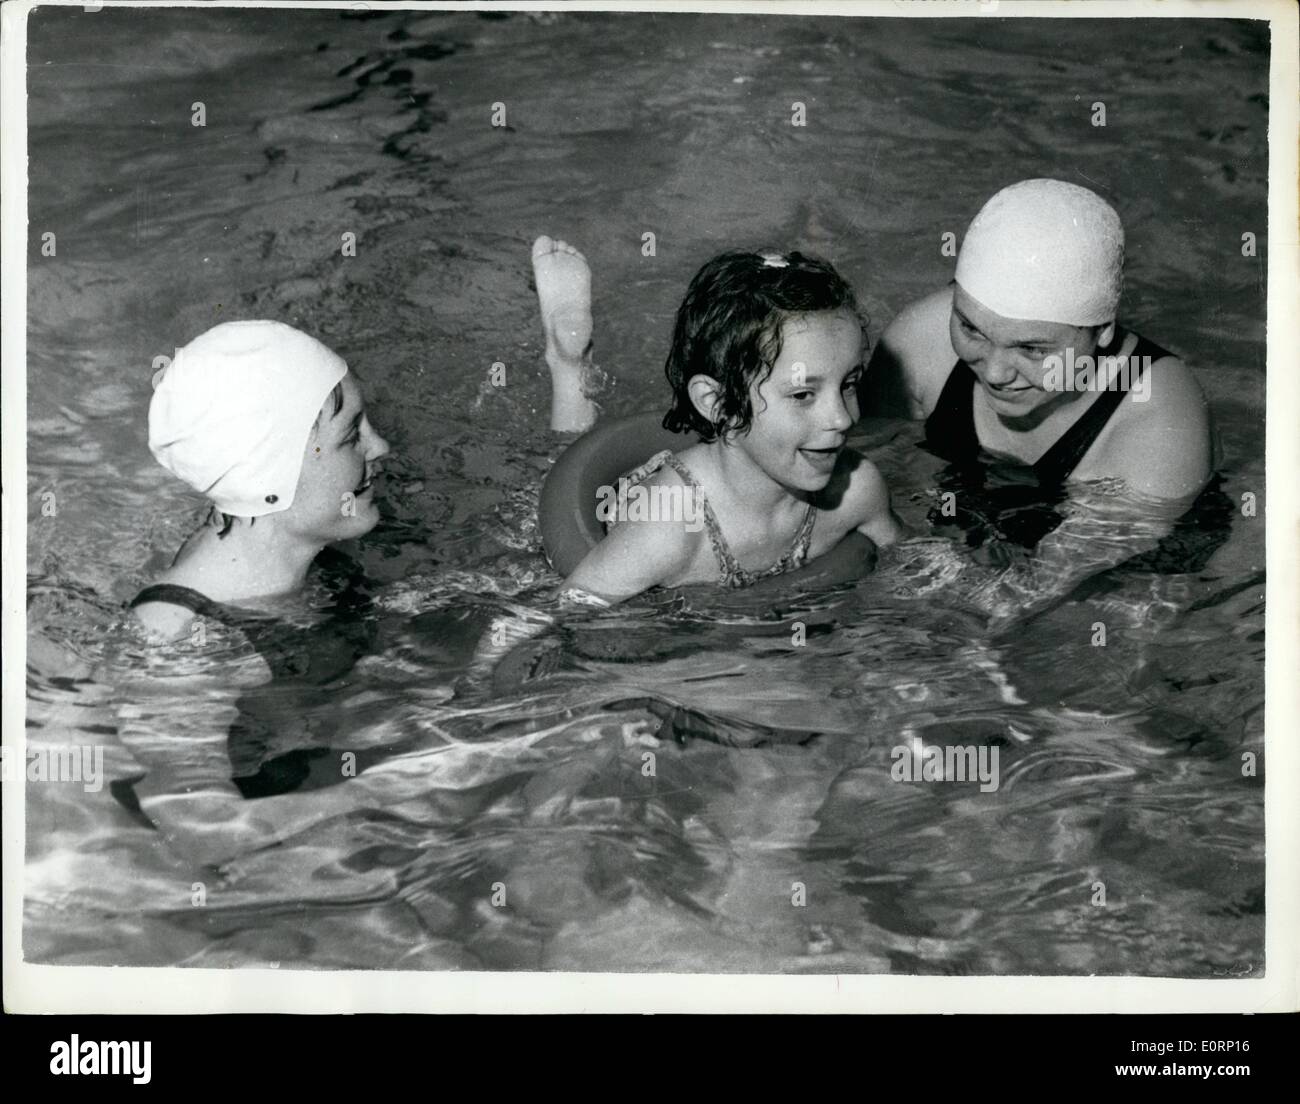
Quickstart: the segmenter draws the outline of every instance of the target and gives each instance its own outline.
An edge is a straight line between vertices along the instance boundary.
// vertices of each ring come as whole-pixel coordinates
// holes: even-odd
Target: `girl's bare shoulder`
[[[853,527],[878,510],[888,508],[889,494],[886,481],[876,465],[856,449],[846,447],[839,455],[835,470],[830,481],[814,500],[820,512],[843,518]]]

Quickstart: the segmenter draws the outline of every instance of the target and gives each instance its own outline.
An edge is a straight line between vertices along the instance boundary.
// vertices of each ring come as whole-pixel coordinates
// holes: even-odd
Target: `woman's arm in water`
[[[1101,456],[1081,470],[1087,481],[1070,484],[1062,511],[1066,519],[1027,556],[1001,570],[978,564],[943,541],[922,542],[934,554],[932,578],[944,580],[942,589],[988,617],[991,630],[1003,631],[1061,601],[1085,580],[1155,548],[1194,502],[1213,474],[1214,436],[1208,406],[1196,381],[1182,361],[1168,356],[1153,367],[1153,384],[1145,403],[1124,402],[1101,444]],[[927,557],[924,551],[912,561],[915,566]]]
[[[1042,540],[1028,562],[1008,570],[982,593],[991,614],[991,628],[998,632],[1058,602],[1088,578],[1155,548],[1171,531],[1208,482],[1212,472],[1213,436],[1208,407],[1199,387],[1182,361],[1172,357],[1162,359],[1152,375],[1159,385],[1152,387],[1146,408],[1116,426],[1106,443],[1103,469],[1110,479],[1070,485],[1066,521]]]
[[[945,538],[927,538],[899,545],[894,567],[907,579],[900,593],[939,601],[952,600],[986,618],[990,632],[1001,633],[1060,602],[1089,578],[1154,549],[1191,505],[1194,496],[1169,500],[1107,485],[1080,485],[1061,508],[1068,516],[1029,553],[1002,568],[977,562]]]
[[[159,651],[142,666],[113,673],[118,695],[119,738],[147,774],[134,788],[140,807],[178,853],[195,862],[212,866],[282,841],[324,821],[380,802],[369,775],[346,779],[346,784],[319,791],[248,799],[235,787],[227,747],[229,728],[238,715],[237,699],[267,680],[261,660],[230,664],[230,670],[219,674],[168,671],[167,655]],[[194,663],[194,656],[174,657],[177,664]]]

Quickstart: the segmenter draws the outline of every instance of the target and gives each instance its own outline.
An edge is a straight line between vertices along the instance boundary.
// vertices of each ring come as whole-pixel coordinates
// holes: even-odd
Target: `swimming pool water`
[[[283,705],[321,740],[406,748],[392,798],[215,869],[192,866],[110,795],[64,784],[28,785],[24,956],[47,963],[522,969],[1254,976],[1263,970],[1264,257],[1240,256],[1241,233],[1266,234],[1267,35],[1239,22],[799,19],[767,17],[40,9],[30,20],[28,738],[35,746],[102,743],[109,779],[137,770],[115,738],[115,693],[103,666],[121,604],[170,558],[198,516],[199,500],[153,463],[145,443],[152,360],[222,319],[269,316],[306,328],[340,351],[362,378],[372,420],[395,446],[380,496],[386,522],[351,553],[365,569],[382,647],[344,681]],[[838,594],[765,607],[739,599],[629,608],[547,634],[502,692],[470,704],[449,697],[484,617],[551,584],[533,521],[539,483],[561,443],[546,429],[548,392],[527,256],[542,232],[578,243],[595,269],[597,344],[610,414],[659,406],[670,317],[693,271],[723,246],[776,244],[824,253],[854,282],[878,330],[904,303],[951,278],[939,244],[1005,182],[1034,175],[1062,175],[1113,193],[1129,232],[1125,318],[1193,363],[1213,405],[1223,445],[1224,494],[1261,500],[1200,571],[1162,576],[1122,571],[1006,638],[986,639],[938,603],[893,601],[871,581]],[[999,748],[1002,786],[891,782],[891,749],[917,740]],[[923,523],[935,466],[916,447],[917,427],[863,426],[906,520]],[[57,257],[39,255],[44,230],[57,232]],[[793,101],[807,104],[808,127],[789,125]],[[1097,99],[1109,104],[1105,129],[1088,122]],[[1260,757],[1259,777],[1242,776],[1243,752]],[[806,624],[807,646],[790,647],[792,621]],[[492,363],[506,365],[507,387],[487,384]],[[505,104],[508,128],[490,126],[493,103]],[[1098,619],[1110,629],[1106,648],[1090,643]]]

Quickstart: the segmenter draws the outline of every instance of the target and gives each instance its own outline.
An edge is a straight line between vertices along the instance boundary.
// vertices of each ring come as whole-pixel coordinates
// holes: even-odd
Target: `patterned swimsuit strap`
[[[698,498],[711,545],[721,573],[721,585],[734,588],[750,585],[760,579],[785,572],[801,565],[807,556],[817,512],[816,507],[810,504],[790,548],[776,563],[766,570],[752,573],[741,567],[728,545],[720,525],[703,489],[688,468],[670,451],[663,456],[663,462],[673,469]]]

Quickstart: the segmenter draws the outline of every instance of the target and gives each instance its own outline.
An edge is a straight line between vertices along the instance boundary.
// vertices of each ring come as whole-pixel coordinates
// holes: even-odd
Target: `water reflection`
[[[1261,493],[1262,299],[1255,273],[1229,271],[1181,227],[1214,219],[1263,226],[1259,35],[1238,23],[1206,35],[1165,20],[1141,37],[1148,67],[1133,66],[1105,25],[1075,27],[1084,61],[1061,60],[1015,25],[970,33],[894,20],[863,35],[843,20],[658,19],[653,49],[635,24],[608,17],[533,21],[395,12],[360,21],[317,12],[294,26],[205,12],[159,39],[105,11],[82,48],[114,63],[112,83],[63,64],[76,35],[41,37],[42,12],[32,22],[32,224],[72,227],[82,246],[55,266],[31,264],[29,447],[32,500],[54,491],[57,515],[29,515],[29,738],[36,747],[95,741],[114,780],[143,773],[117,736],[122,688],[109,663],[145,664],[113,634],[119,606],[189,533],[195,505],[149,459],[143,431],[152,359],[221,316],[281,316],[340,348],[374,391],[374,416],[398,447],[382,502],[386,524],[354,552],[374,602],[363,621],[372,642],[344,677],[308,694],[248,685],[274,736],[255,757],[380,748],[363,804],[343,801],[348,781],[317,791],[329,814],[309,830],[210,867],[188,860],[111,793],[29,786],[26,956],[43,962],[340,967],[1095,973],[1237,976],[1262,967],[1262,778],[1242,772],[1242,752],[1262,753],[1263,523],[1235,510],[1244,492]],[[1141,324],[1197,365],[1219,417],[1228,459],[1209,531],[1228,537],[1169,569],[1127,564],[1000,637],[968,613],[909,597],[944,561],[900,562],[849,589],[760,608],[708,599],[628,608],[556,629],[510,661],[491,695],[457,696],[474,639],[504,602],[545,606],[550,582],[535,532],[536,489],[553,456],[525,246],[541,228],[588,226],[612,414],[657,406],[666,322],[696,262],[718,245],[776,239],[830,254],[850,272],[878,321],[946,277],[916,243],[1005,183],[981,148],[995,80],[1021,175],[1052,169],[1064,155],[1061,119],[1041,114],[1064,82],[1097,76],[1138,90],[1143,148],[1089,166],[1122,198],[1132,243],[1129,304]],[[893,748],[923,745],[999,749],[1000,787],[893,781]],[[907,426],[863,430],[908,520],[921,526],[938,485]],[[165,122],[196,67],[222,96],[203,143]],[[755,113],[777,90],[809,86],[831,144]],[[206,654],[170,657],[169,678],[243,661],[235,643],[212,639]],[[1215,139],[1175,139],[1190,95]],[[162,741],[199,710],[181,701],[150,721]],[[1085,512],[1070,557],[1096,556],[1100,534]],[[642,226],[656,226],[664,249],[653,265],[638,253]],[[356,229],[363,248],[345,263],[334,254],[342,229]],[[505,362],[512,386],[484,392],[483,371]],[[171,739],[174,770],[198,769],[197,752]],[[1149,69],[1168,60],[1184,78],[1176,95]],[[490,127],[484,106],[504,98],[512,127]],[[203,910],[190,902],[195,880],[210,887]],[[556,56],[583,60],[557,82]],[[1098,487],[1097,517],[1117,505]]]

